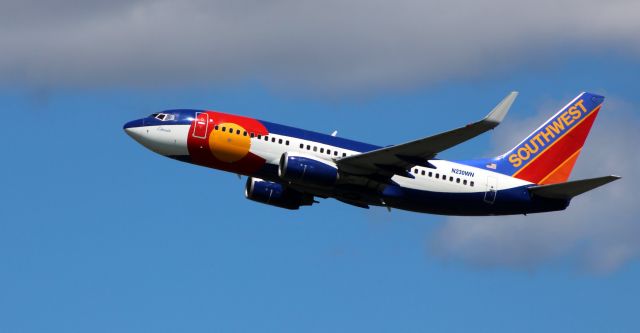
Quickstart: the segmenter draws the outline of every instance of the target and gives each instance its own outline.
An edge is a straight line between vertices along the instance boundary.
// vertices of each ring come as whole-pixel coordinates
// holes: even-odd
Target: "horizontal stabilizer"
[[[579,180],[547,185],[534,186],[527,189],[534,195],[547,198],[558,199],[570,199],[576,196],[621,178],[622,177],[612,175],[608,176]]]

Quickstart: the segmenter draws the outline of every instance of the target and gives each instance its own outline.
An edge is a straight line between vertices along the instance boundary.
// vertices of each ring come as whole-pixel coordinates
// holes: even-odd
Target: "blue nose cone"
[[[126,130],[130,128],[143,127],[144,125],[144,118],[140,118],[142,119],[138,119],[131,121],[130,121],[125,124],[124,123],[123,129]]]

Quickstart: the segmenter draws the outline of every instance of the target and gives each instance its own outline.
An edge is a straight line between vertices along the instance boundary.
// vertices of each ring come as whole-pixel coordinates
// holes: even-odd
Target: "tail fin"
[[[603,96],[583,92],[564,107],[515,147],[496,159],[494,167],[503,173],[538,184],[549,184],[565,182],[569,177],[576,161],[604,100]]]

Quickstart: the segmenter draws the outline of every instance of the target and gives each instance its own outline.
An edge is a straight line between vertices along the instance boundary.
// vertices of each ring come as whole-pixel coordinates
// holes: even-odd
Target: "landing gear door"
[[[199,138],[203,139],[206,138],[208,126],[209,118],[207,113],[201,112],[200,113],[196,113],[196,117],[193,134],[192,133],[193,137]]]
[[[495,202],[497,191],[497,182],[496,178],[490,176],[488,177],[487,178],[487,186],[484,198],[484,201],[489,204],[493,204]]]

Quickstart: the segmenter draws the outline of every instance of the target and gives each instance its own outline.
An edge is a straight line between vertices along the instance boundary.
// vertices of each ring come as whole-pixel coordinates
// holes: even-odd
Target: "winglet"
[[[602,177],[587,179],[572,181],[547,185],[533,186],[529,188],[530,193],[537,196],[555,199],[570,199],[576,196],[604,185],[621,178],[620,176],[612,175]]]
[[[494,108],[483,120],[483,122],[491,123],[495,128],[504,119],[510,108],[513,103],[518,95],[518,91],[513,91],[508,95],[497,105]]]

